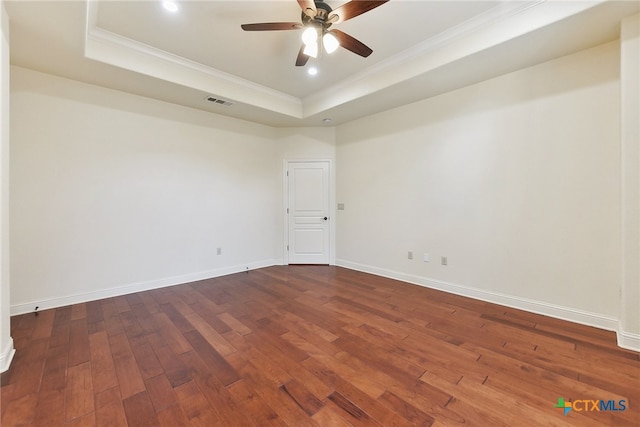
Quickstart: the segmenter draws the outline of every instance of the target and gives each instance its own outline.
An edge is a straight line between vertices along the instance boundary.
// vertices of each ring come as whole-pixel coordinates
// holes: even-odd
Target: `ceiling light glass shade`
[[[316,42],[312,42],[314,43],[305,44],[305,49],[304,47],[303,53],[308,56],[314,58],[316,58],[318,54],[318,45]]]
[[[339,42],[335,36],[329,32],[323,35],[323,45],[326,52],[330,54],[334,52],[340,45]]]
[[[311,26],[304,30],[302,34],[302,40],[304,44],[308,46],[312,44],[317,44],[318,36],[318,32],[316,28]]]

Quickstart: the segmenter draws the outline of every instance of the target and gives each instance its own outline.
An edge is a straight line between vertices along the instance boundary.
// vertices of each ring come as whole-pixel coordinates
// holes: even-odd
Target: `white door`
[[[329,243],[330,230],[329,223],[331,219],[329,215],[330,169],[328,161],[313,161],[309,162],[288,162],[287,174],[288,194],[288,258],[290,264],[329,264]]]

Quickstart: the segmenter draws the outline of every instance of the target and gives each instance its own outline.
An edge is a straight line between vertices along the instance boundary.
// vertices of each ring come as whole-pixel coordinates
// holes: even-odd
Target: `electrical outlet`
[[[217,255],[221,255],[222,253],[222,248],[217,248]]]
[[[413,253],[412,251],[408,251],[407,258],[411,260],[413,259]]]
[[[429,255],[428,253],[424,253],[423,256],[423,261],[425,262],[429,262]]]
[[[446,256],[442,256],[441,259],[441,263],[443,266],[447,266],[448,264],[448,260]]]

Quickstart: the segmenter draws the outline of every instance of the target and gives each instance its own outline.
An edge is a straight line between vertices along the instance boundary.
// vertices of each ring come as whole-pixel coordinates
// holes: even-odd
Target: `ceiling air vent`
[[[208,96],[204,99],[206,100],[215,104],[216,104],[224,106],[229,106],[233,105],[233,103],[229,101],[212,96]]]

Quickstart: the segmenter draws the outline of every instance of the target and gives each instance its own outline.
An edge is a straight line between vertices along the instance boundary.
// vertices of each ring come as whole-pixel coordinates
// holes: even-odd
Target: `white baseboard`
[[[640,335],[627,332],[621,330],[617,330],[617,343],[619,347],[635,351],[640,352]]]
[[[274,259],[239,265],[226,267],[218,269],[172,277],[145,282],[142,282],[79,294],[69,295],[17,304],[11,306],[11,316],[32,312],[37,305],[39,311],[54,308],[133,293],[203,280],[275,265],[280,265],[283,261]]]
[[[560,319],[617,332],[618,346],[631,350],[640,352],[640,335],[626,333],[621,330],[619,319],[614,318],[591,312],[510,295],[471,287],[404,273],[352,262],[345,260],[336,260],[336,265],[347,268],[418,285],[462,296],[484,301]]]
[[[7,343],[0,353],[0,374],[8,370],[12,361],[13,357],[15,353],[15,350],[13,346],[13,340],[10,336]]]

